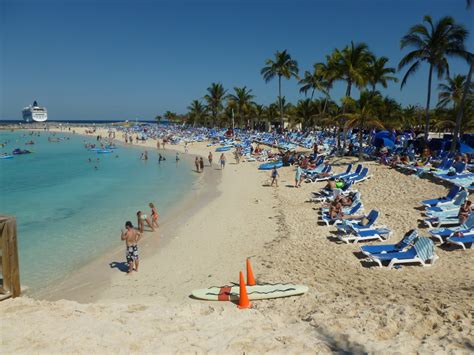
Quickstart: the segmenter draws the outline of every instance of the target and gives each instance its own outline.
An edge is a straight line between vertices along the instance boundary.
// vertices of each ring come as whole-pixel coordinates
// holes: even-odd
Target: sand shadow
[[[294,187],[296,186],[292,185],[287,184],[286,186],[285,184],[285,187],[290,188],[296,188]]]
[[[361,260],[362,260],[367,258],[367,255],[366,255],[360,251],[355,251],[357,252],[353,252],[353,255],[357,258]]]
[[[127,273],[129,268],[128,264],[125,262],[112,262],[110,263],[109,264],[110,268],[115,268],[124,273]]]

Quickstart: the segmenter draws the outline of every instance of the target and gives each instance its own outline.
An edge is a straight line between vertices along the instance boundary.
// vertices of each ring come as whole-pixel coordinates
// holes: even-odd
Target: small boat
[[[12,159],[15,157],[12,155],[0,155],[0,159]]]
[[[24,150],[17,148],[13,150],[12,154],[15,155],[29,154],[32,152],[28,150]]]
[[[270,170],[274,168],[274,167],[279,168],[281,168],[283,165],[282,161],[278,161],[276,162],[272,162],[261,164],[258,169],[261,170]]]

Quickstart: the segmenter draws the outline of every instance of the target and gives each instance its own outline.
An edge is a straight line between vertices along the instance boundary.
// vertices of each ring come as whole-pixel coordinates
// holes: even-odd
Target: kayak
[[[284,164],[280,161],[276,161],[278,162],[273,162],[261,164],[258,169],[261,170],[270,170],[274,168],[274,167],[279,168],[281,168],[283,165]]]

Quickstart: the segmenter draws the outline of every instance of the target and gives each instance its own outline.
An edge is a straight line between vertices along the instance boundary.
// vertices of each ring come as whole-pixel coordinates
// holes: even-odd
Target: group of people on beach
[[[156,207],[150,201],[149,206],[151,210],[151,217],[146,214],[141,210],[137,212],[137,227],[134,227],[131,221],[127,221],[125,224],[125,229],[122,229],[121,234],[121,240],[126,242],[126,261],[128,265],[128,269],[127,274],[130,275],[133,271],[138,272],[139,262],[138,243],[145,230],[145,223],[153,233],[159,226],[158,221],[159,216]]]

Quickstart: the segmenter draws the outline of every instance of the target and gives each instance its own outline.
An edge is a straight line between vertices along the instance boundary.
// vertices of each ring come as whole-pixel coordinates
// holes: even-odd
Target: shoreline
[[[86,263],[78,269],[63,276],[61,280],[57,280],[38,289],[28,289],[25,295],[41,300],[54,301],[64,299],[80,302],[94,302],[100,299],[100,293],[107,288],[116,273],[125,274],[121,268],[120,263],[125,261],[123,245],[109,249]],[[185,196],[174,204],[160,219],[160,227],[154,233],[146,229],[139,246],[140,254],[140,260],[144,262],[162,252],[174,237],[176,237],[179,224],[188,219],[208,202],[218,196],[217,186],[220,182],[220,175],[208,168],[193,181],[189,196]],[[185,154],[182,147],[170,145],[166,150],[161,149],[157,152],[179,152],[183,161],[191,168],[191,174],[196,172],[192,170],[193,158],[197,155],[191,153]],[[124,149],[154,149],[150,144],[126,144],[116,138],[114,142]],[[72,135],[74,134],[91,138],[90,134],[79,132],[75,133],[53,129],[50,132]],[[77,127],[71,126],[71,129],[84,129],[84,127]],[[120,265],[113,268],[110,264]]]

